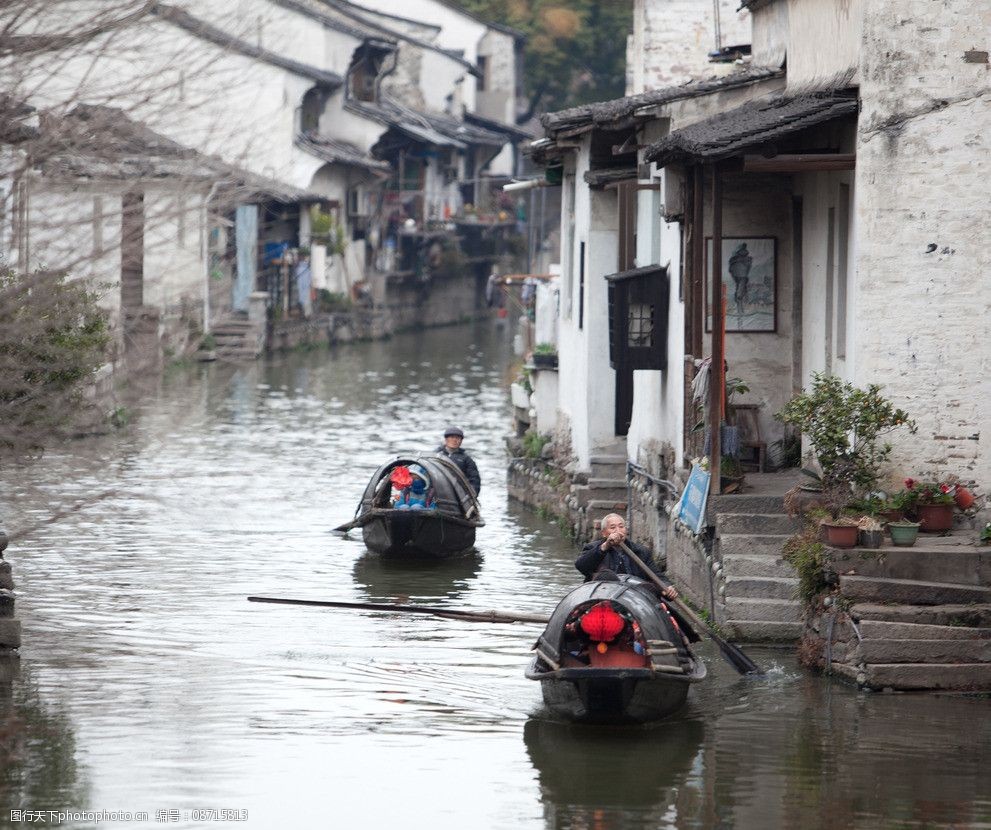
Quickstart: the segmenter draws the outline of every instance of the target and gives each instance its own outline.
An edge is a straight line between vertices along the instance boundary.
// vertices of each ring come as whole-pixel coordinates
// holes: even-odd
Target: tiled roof
[[[631,125],[635,111],[643,107],[659,105],[679,100],[692,98],[784,76],[784,70],[767,67],[751,67],[734,74],[690,82],[682,85],[663,88],[609,101],[590,104],[545,114],[541,118],[541,123],[549,134],[584,132],[599,127],[617,128]]]
[[[674,162],[697,161],[713,161],[732,156],[753,147],[828,121],[856,114],[859,106],[855,92],[846,90],[829,90],[790,96],[778,96],[750,101],[738,107],[671,133],[648,148],[645,154],[645,159],[663,165]]]
[[[312,133],[304,133],[297,137],[297,145],[314,155],[328,162],[342,164],[369,170],[377,170],[385,172],[390,170],[388,163],[375,159],[352,144],[325,136]]]

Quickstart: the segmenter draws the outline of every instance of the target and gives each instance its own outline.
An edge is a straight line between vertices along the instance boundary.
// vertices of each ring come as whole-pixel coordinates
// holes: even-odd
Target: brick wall
[[[860,68],[862,107],[858,138],[857,197],[858,241],[856,294],[856,380],[885,383],[886,392],[919,422],[917,436],[895,435],[895,470],[913,473],[932,471],[959,473],[991,486],[991,287],[991,231],[987,211],[987,183],[991,174],[988,101],[990,73],[986,56],[967,52],[988,47],[976,34],[991,30],[991,7],[964,0],[871,3],[865,10]]]

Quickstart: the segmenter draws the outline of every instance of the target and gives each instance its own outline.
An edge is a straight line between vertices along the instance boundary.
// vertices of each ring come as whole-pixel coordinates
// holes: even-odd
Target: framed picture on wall
[[[777,318],[776,237],[722,237],[721,266],[722,282],[726,289],[726,331],[751,333],[776,332]],[[711,284],[712,238],[707,236],[705,248],[705,289],[706,331],[711,333],[713,316],[709,289]]]

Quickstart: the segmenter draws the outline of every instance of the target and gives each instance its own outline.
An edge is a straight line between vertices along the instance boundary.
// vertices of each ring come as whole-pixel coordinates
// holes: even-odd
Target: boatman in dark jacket
[[[475,462],[461,447],[464,437],[463,431],[455,426],[450,426],[445,429],[444,436],[444,443],[436,449],[437,455],[446,458],[455,464],[462,472],[474,490],[476,497],[480,492],[480,476]]]
[[[585,545],[575,564],[577,569],[586,577],[585,581],[590,581],[598,572],[607,570],[617,574],[627,574],[649,581],[649,577],[630,558],[622,549],[620,545],[624,543],[656,574],[663,579],[663,572],[655,566],[651,553],[642,546],[626,541],[626,526],[623,517],[614,513],[604,517],[601,522],[601,537]],[[662,593],[665,598],[674,599],[678,597],[678,591],[669,584]]]

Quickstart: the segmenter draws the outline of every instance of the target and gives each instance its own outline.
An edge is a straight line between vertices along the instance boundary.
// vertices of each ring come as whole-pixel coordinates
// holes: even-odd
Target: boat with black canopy
[[[474,549],[477,528],[484,526],[479,504],[471,485],[456,465],[441,457],[423,455],[397,458],[379,467],[369,481],[353,520],[337,529],[343,531],[360,527],[365,545],[384,556],[402,558],[448,558],[465,554]]]
[[[560,601],[534,647],[534,657],[526,672],[526,678],[540,681],[544,701],[554,713],[572,721],[602,723],[642,723],[670,716],[685,703],[691,685],[705,679],[706,667],[692,652],[669,606],[652,591],[648,583],[629,575],[619,575],[613,580],[596,580],[579,585]]]

